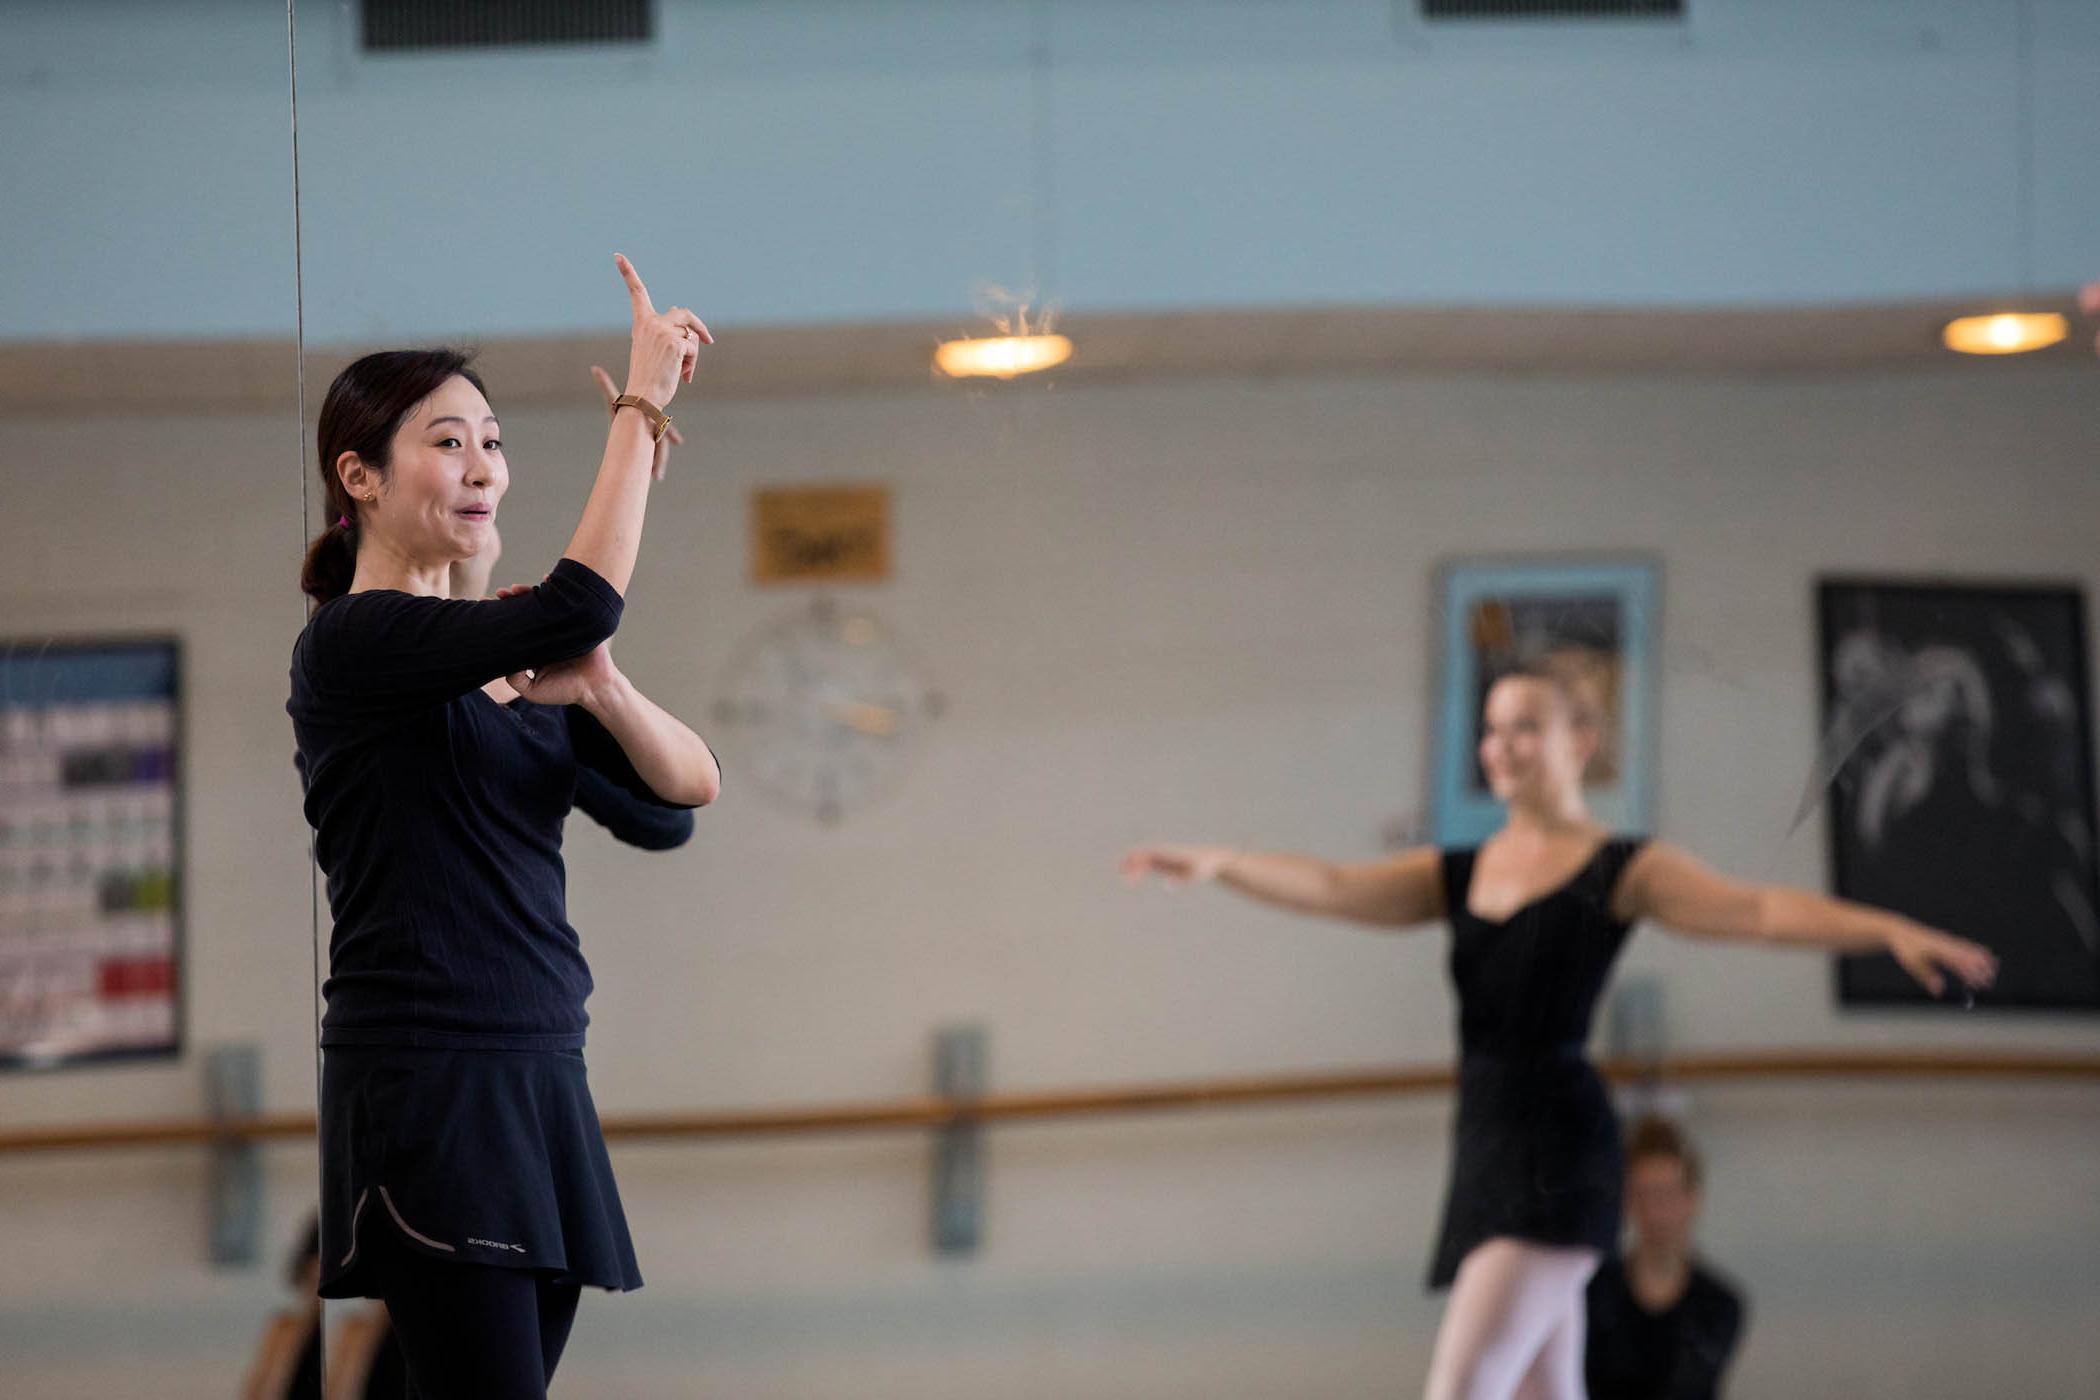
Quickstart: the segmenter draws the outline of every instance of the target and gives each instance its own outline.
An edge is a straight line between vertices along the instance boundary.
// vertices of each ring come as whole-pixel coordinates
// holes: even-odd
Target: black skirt
[[[360,1266],[359,1240],[384,1227],[416,1251],[447,1260],[528,1270],[580,1286],[630,1291],[643,1285],[579,1051],[448,1050],[355,1046],[324,1050],[320,1120],[322,1277],[319,1293],[326,1298],[373,1296]]]
[[[1623,1157],[1616,1117],[1601,1078],[1578,1054],[1547,1054],[1512,1058],[1468,1056],[1460,1064],[1458,1113],[1443,1222],[1429,1280],[1432,1288],[1449,1287],[1467,1253],[1490,1238],[1505,1237],[1543,1245],[1592,1247],[1610,1255],[1617,1250],[1623,1199]]]

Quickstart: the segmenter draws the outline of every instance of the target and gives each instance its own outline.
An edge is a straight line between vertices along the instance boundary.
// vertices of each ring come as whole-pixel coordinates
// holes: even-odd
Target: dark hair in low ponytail
[[[355,573],[356,549],[351,529],[332,521],[308,546],[302,566],[300,584],[303,591],[321,604],[347,594]]]
[[[389,465],[392,439],[409,412],[454,376],[464,377],[486,396],[483,382],[469,367],[471,352],[445,348],[378,352],[356,360],[335,377],[321,408],[317,436],[326,528],[308,546],[299,582],[303,592],[323,603],[346,594],[356,572],[358,507],[342,484],[335,465],[345,453],[354,453],[369,467],[383,475]]]

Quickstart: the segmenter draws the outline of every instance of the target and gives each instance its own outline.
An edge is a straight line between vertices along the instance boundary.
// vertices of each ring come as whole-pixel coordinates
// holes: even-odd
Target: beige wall
[[[685,852],[644,857],[580,823],[571,839],[572,911],[596,970],[592,1073],[605,1112],[885,1096],[927,1088],[932,1029],[962,1019],[990,1026],[992,1083],[1015,1087],[1443,1059],[1452,1041],[1440,932],[1392,940],[1200,896],[1122,890],[1111,863],[1132,840],[1177,835],[1366,855],[1418,812],[1426,780],[1432,566],[1452,553],[1627,547],[1664,559],[1658,828],[1744,875],[1817,883],[1821,827],[1786,834],[1817,740],[1810,581],[1824,571],[2095,578],[2100,382],[2090,367],[2000,368],[1812,383],[1449,378],[1298,380],[685,406],[694,443],[659,494],[618,655],[640,684],[700,725],[734,647],[803,600],[744,583],[745,495],[759,483],[868,477],[897,489],[897,579],[840,595],[880,611],[924,658],[951,707],[892,801],[829,832],[763,799],[725,735],[726,795]],[[1431,1101],[998,1130],[992,1138],[985,1252],[937,1262],[925,1248],[928,1145],[918,1137],[617,1151],[649,1289],[586,1304],[564,1372],[566,1394],[600,1396],[1370,1396],[1408,1393],[1424,1365],[1437,1307],[1419,1286],[1440,1191],[1445,1104]],[[312,1104],[308,882],[283,702],[299,536],[292,423],[204,418],[0,422],[0,634],[166,627],[188,638],[190,1054],[181,1064],[0,1078],[0,1123],[156,1115],[197,1109],[203,1046],[259,1042],[272,1109]],[[1755,1298],[1737,1396],[2072,1395],[2100,1389],[2100,1105],[2090,1089],[1913,1087],[1709,1089],[1689,1102],[1713,1161],[1708,1240]],[[224,1395],[275,1292],[274,1268],[214,1275],[204,1263],[202,1164],[191,1154],[0,1161],[0,1238],[34,1266],[0,1270],[0,1372],[9,1395]],[[1661,978],[1678,1047],[1950,1046],[2092,1050],[2097,1022],[2071,1018],[1839,1015],[1823,959],[1685,945],[1644,930],[1626,965]],[[530,579],[555,557],[584,490],[598,422],[584,413],[511,413],[506,578]],[[299,1151],[271,1150],[273,1255],[312,1188]]]

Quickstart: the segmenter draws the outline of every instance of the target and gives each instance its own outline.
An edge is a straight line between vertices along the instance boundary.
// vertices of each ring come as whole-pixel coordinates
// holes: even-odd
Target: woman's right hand
[[[668,407],[680,383],[692,381],[701,345],[714,343],[711,333],[692,311],[678,307],[657,313],[646,288],[631,262],[623,255],[616,255],[616,263],[629,290],[632,312],[631,355],[625,390],[663,408]]]
[[[1161,876],[1170,886],[1179,887],[1215,881],[1237,852],[1234,848],[1224,846],[1171,844],[1137,848],[1126,855],[1121,862],[1121,869],[1128,882],[1137,883],[1148,875]]]
[[[1905,921],[1889,936],[1888,951],[1905,970],[1934,997],[1946,992],[1946,973],[1951,972],[1972,992],[1990,987],[1998,970],[1998,958],[1987,948],[1975,942]]]

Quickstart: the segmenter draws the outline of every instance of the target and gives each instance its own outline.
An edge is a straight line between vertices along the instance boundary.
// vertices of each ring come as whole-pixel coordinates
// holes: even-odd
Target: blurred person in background
[[[324,1390],[323,1307],[317,1292],[320,1275],[319,1219],[311,1217],[287,1263],[286,1282],[300,1302],[274,1316],[265,1331],[240,1393],[243,1400],[407,1400],[406,1372],[399,1348],[383,1308],[360,1309],[343,1319],[326,1354]]]
[[[1591,1400],[1717,1400],[1726,1369],[1741,1343],[1746,1309],[1740,1291],[1694,1253],[1693,1234],[1702,1203],[1702,1163],[1675,1123],[1651,1116],[1637,1122],[1628,1139],[1626,1201],[1630,1241],[1624,1255],[1606,1259],[1588,1284],[1585,1375]]]

